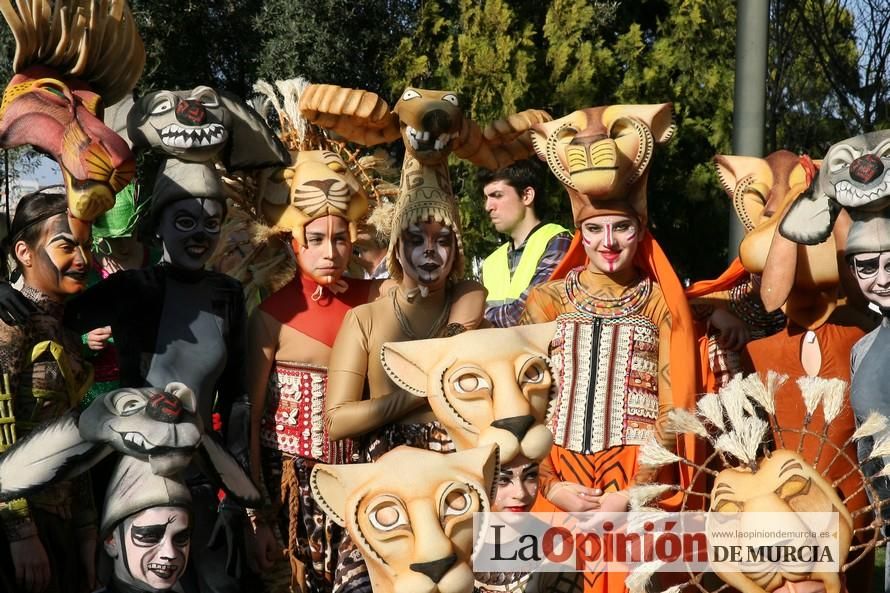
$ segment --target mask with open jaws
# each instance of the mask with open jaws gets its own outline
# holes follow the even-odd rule
[[[132,462],[138,462],[139,471],[165,477],[175,476],[195,460],[207,476],[235,499],[244,504],[257,504],[261,495],[239,464],[211,435],[205,433],[199,417],[195,414],[196,404],[194,393],[181,383],[170,383],[162,390],[154,388],[125,388],[112,391],[98,397],[80,414],[73,412],[35,429],[24,439],[14,444],[0,459],[0,499],[5,500],[26,496],[52,483],[79,475],[113,452],[119,453]]]
[[[808,245],[814,245],[829,239],[842,208],[855,216],[856,211],[875,212],[886,208],[890,201],[890,131],[884,130],[852,137],[832,145],[826,153],[811,194],[801,196],[790,207],[779,228],[781,234],[789,240]]]
[[[91,221],[114,205],[116,195],[135,175],[135,159],[126,142],[102,122],[103,105],[117,102],[130,92],[141,75],[145,60],[144,48],[128,5],[124,0],[88,3],[75,0],[35,0],[31,2],[4,3],[3,15],[16,39],[15,74],[5,89],[0,107],[0,145],[8,148],[30,145],[54,159],[60,166],[67,193],[70,213],[81,221]],[[88,231],[86,227],[78,231],[85,237]]]

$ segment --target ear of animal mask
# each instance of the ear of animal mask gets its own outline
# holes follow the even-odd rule
[[[334,465],[318,464],[313,468],[310,480],[313,497],[318,501],[328,515],[341,527],[346,527],[347,507],[346,503],[350,488],[357,484],[370,479],[373,473],[369,464]]]
[[[234,95],[226,92],[220,92],[220,97],[223,104],[231,113],[233,127],[230,138],[223,152],[223,162],[228,170],[251,169],[278,166],[287,166],[290,162],[290,154],[279,139],[269,127],[259,114]]]
[[[73,412],[35,429],[25,438],[16,443],[0,457],[0,500],[7,500],[27,496],[49,484],[71,478],[87,470],[111,452],[112,448],[102,443],[87,442],[81,435],[78,427],[76,414]]]
[[[262,497],[250,478],[241,466],[229,452],[218,443],[212,435],[204,434],[198,459],[202,470],[211,480],[216,485],[220,487],[241,505],[249,507],[254,507],[260,502]]]
[[[118,102],[105,108],[103,118],[104,124],[116,133],[132,148],[133,143],[129,136],[127,121],[130,112],[133,108],[135,103],[132,92]]]
[[[790,207],[780,224],[779,231],[782,236],[796,243],[806,245],[816,245],[825,242],[829,237],[840,210],[840,206],[825,194],[816,192],[808,192],[801,195]]]

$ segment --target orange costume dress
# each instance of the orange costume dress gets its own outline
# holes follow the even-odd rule
[[[681,448],[690,459],[702,457],[688,449],[695,444],[660,430],[668,410],[676,406],[690,408],[694,405],[694,354],[691,317],[680,284],[656,242],[647,234],[642,242],[633,268],[611,275],[578,268],[564,272],[566,267],[583,261],[577,235],[569,257],[554,275],[566,274],[565,278],[548,282],[531,289],[522,323],[541,323],[556,320],[559,326],[554,340],[554,373],[557,385],[556,398],[550,421],[555,443],[548,458],[541,463],[541,494],[535,504],[536,511],[559,511],[545,497],[558,482],[574,482],[609,493],[656,479],[656,471],[638,465],[639,446],[652,435],[667,449]],[[585,573],[584,593],[625,593],[625,572],[592,571]],[[682,471],[681,475],[657,475],[659,481],[690,484],[693,477],[686,468],[669,468],[666,472]],[[679,496],[660,501],[663,506],[676,507],[680,502]]]

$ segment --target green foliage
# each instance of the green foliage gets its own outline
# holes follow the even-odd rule
[[[683,275],[698,277],[717,275],[725,264],[729,206],[710,163],[714,154],[731,152],[735,55],[735,3],[728,0],[638,0],[634,2],[586,0],[307,0],[130,0],[149,58],[137,92],[160,88],[188,88],[207,83],[248,97],[257,78],[273,80],[303,75],[311,80],[376,91],[393,103],[406,85],[459,92],[469,115],[482,125],[520,110],[540,107],[559,117],[579,108],[617,103],[673,103],[679,130],[670,144],[657,149],[648,187],[652,229]],[[766,151],[785,148],[820,156],[830,143],[857,133],[890,125],[890,30],[890,5],[884,0],[770,0]],[[452,177],[460,205],[468,255],[485,256],[500,241],[489,222],[472,165],[453,159]],[[553,220],[570,224],[570,208],[561,186],[550,176],[545,197]],[[8,29],[0,28],[0,72],[8,81],[14,47]]]
[[[258,60],[257,77],[272,81],[301,76],[313,82],[321,82],[371,90],[382,94],[387,80],[379,75],[393,46],[408,31],[411,21],[404,18],[417,10],[417,3],[407,0],[365,0],[358,2],[351,0],[264,0],[254,20],[254,30],[261,37],[257,53]]]
[[[137,89],[137,93],[160,89],[188,89],[200,85],[216,86],[244,97],[248,94],[255,79],[258,39],[257,31],[242,25],[250,22],[264,0],[129,0],[146,48],[147,59],[146,67]]]

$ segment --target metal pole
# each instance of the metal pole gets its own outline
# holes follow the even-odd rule
[[[732,148],[735,155],[762,157],[764,149],[765,107],[768,41],[769,0],[737,0],[736,70],[734,96],[733,135]],[[744,230],[734,213],[731,212],[728,250],[730,260],[737,256],[739,244],[744,235]]]

